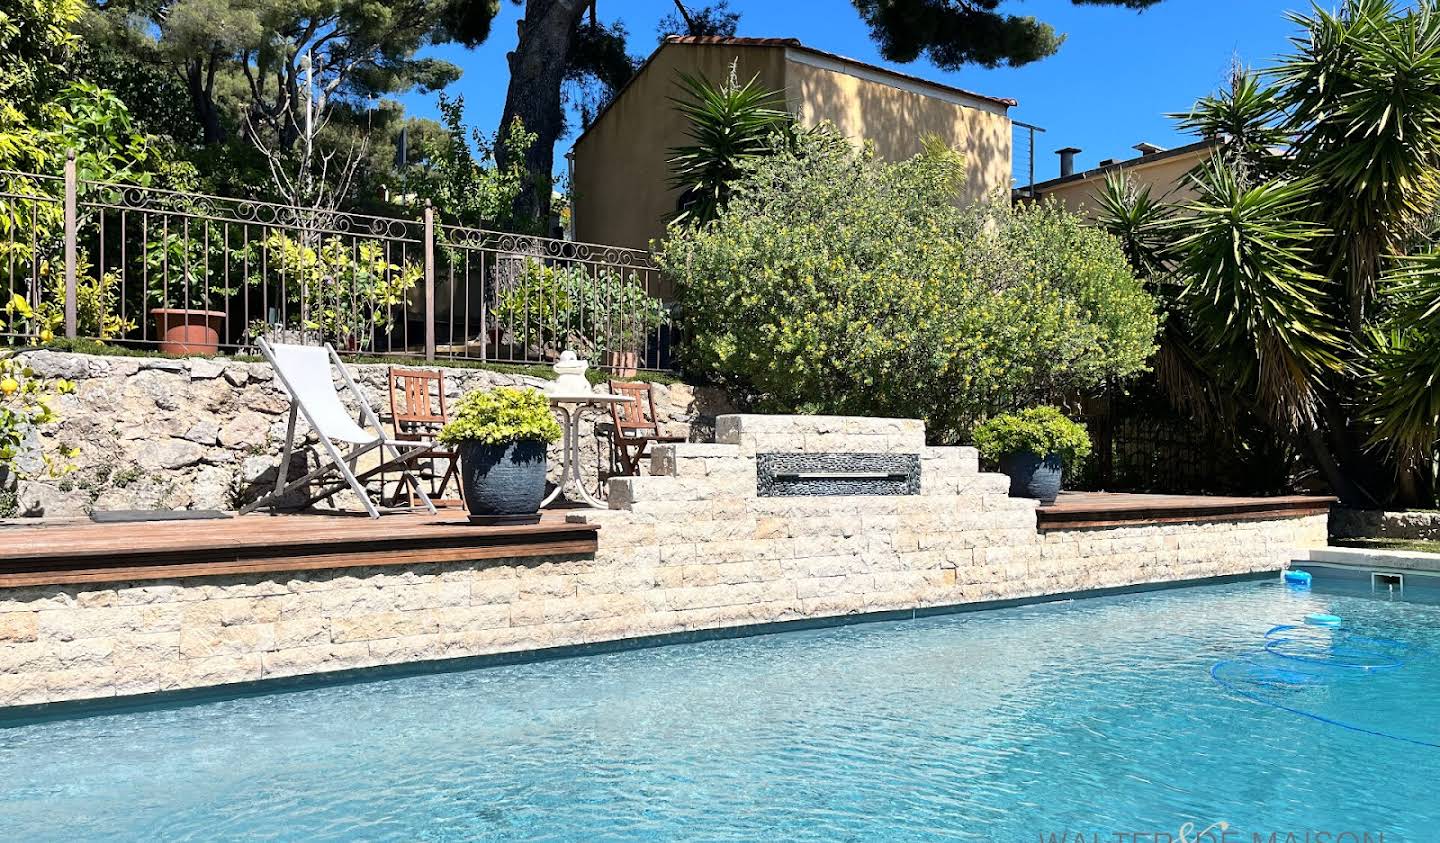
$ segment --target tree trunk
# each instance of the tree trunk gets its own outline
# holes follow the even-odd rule
[[[516,49],[507,56],[511,73],[499,134],[501,138],[517,117],[527,130],[536,134],[538,139],[523,155],[523,164],[529,175],[514,203],[515,221],[522,226],[542,231],[549,216],[554,149],[564,123],[561,99],[561,89],[571,44],[584,10],[592,0],[527,0],[524,19],[519,24],[519,39]],[[497,162],[502,169],[512,162],[512,153],[501,144],[497,150]]]
[[[193,110],[202,130],[202,143],[207,146],[223,143],[227,138],[213,94],[213,88],[218,59],[212,55],[206,60],[191,58],[186,62],[184,75]]]

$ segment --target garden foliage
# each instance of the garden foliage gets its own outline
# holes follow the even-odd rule
[[[489,444],[503,444],[522,441],[556,442],[563,434],[550,409],[546,397],[538,389],[498,387],[493,389],[472,391],[459,400],[453,409],[452,420],[438,433],[438,439],[448,446],[468,441]]]
[[[494,314],[499,323],[513,331],[512,341],[555,356],[569,348],[584,358],[607,352],[642,352],[651,333],[668,320],[662,302],[649,294],[633,273],[625,277],[615,270],[579,264],[548,265],[534,259],[526,259],[516,278],[505,285],[499,295]]]
[[[1074,469],[1090,455],[1092,443],[1084,426],[1066,417],[1056,407],[1043,406],[1025,409],[1017,413],[1004,413],[987,420],[976,426],[973,433],[974,443],[983,458],[995,463],[1003,456],[1009,454],[1031,453],[1043,458],[1053,454],[1059,456],[1065,466]]]
[[[1138,270],[1152,281],[1170,318],[1156,372],[1169,397],[1184,413],[1221,420],[1232,430],[1251,417],[1265,423],[1276,441],[1302,446],[1330,488],[1346,503],[1357,506],[1432,505],[1440,491],[1435,467],[1440,428],[1440,225],[1440,5],[1434,1],[1346,0],[1333,12],[1320,8],[1290,17],[1299,28],[1291,53],[1265,72],[1236,71],[1230,85],[1178,117],[1181,127],[1215,142],[1215,156],[1187,176],[1180,202],[1159,201],[1123,179],[1112,179],[1102,199],[1100,221],[1124,241]]]
[[[673,229],[658,258],[675,283],[686,321],[688,370],[736,389],[760,411],[926,417],[933,437],[946,442],[961,438],[982,417],[1047,401],[1141,371],[1153,349],[1157,323],[1154,302],[1134,277],[1116,240],[1054,205],[1012,208],[1004,202],[961,210],[951,203],[960,163],[954,155],[923,154],[898,163],[883,163],[829,131],[803,133],[791,148],[746,164],[726,211],[711,225]]]

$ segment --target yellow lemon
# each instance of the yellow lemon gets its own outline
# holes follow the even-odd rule
[[[53,340],[54,336],[53,332],[49,329],[45,329],[40,332],[39,336],[40,342],[47,343]]]
[[[0,391],[7,395],[11,395],[19,389],[19,384],[14,378],[6,378],[0,381]]]

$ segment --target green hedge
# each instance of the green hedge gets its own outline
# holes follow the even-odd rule
[[[936,441],[962,440],[975,422],[994,413],[1042,403],[1141,371],[1153,350],[1158,321],[1154,305],[1112,238],[1055,205],[1012,208],[1007,200],[961,210],[953,202],[962,164],[954,154],[925,154],[889,165],[823,130],[799,137],[794,149],[749,164],[726,211],[711,225],[673,229],[658,258],[676,285],[686,322],[686,371],[714,379],[735,391],[759,411],[924,417]]]

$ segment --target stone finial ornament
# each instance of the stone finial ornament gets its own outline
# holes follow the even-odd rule
[[[591,393],[591,385],[585,374],[588,369],[588,362],[578,358],[573,350],[565,350],[553,366],[558,378],[546,389],[550,394],[565,395],[582,395]]]

